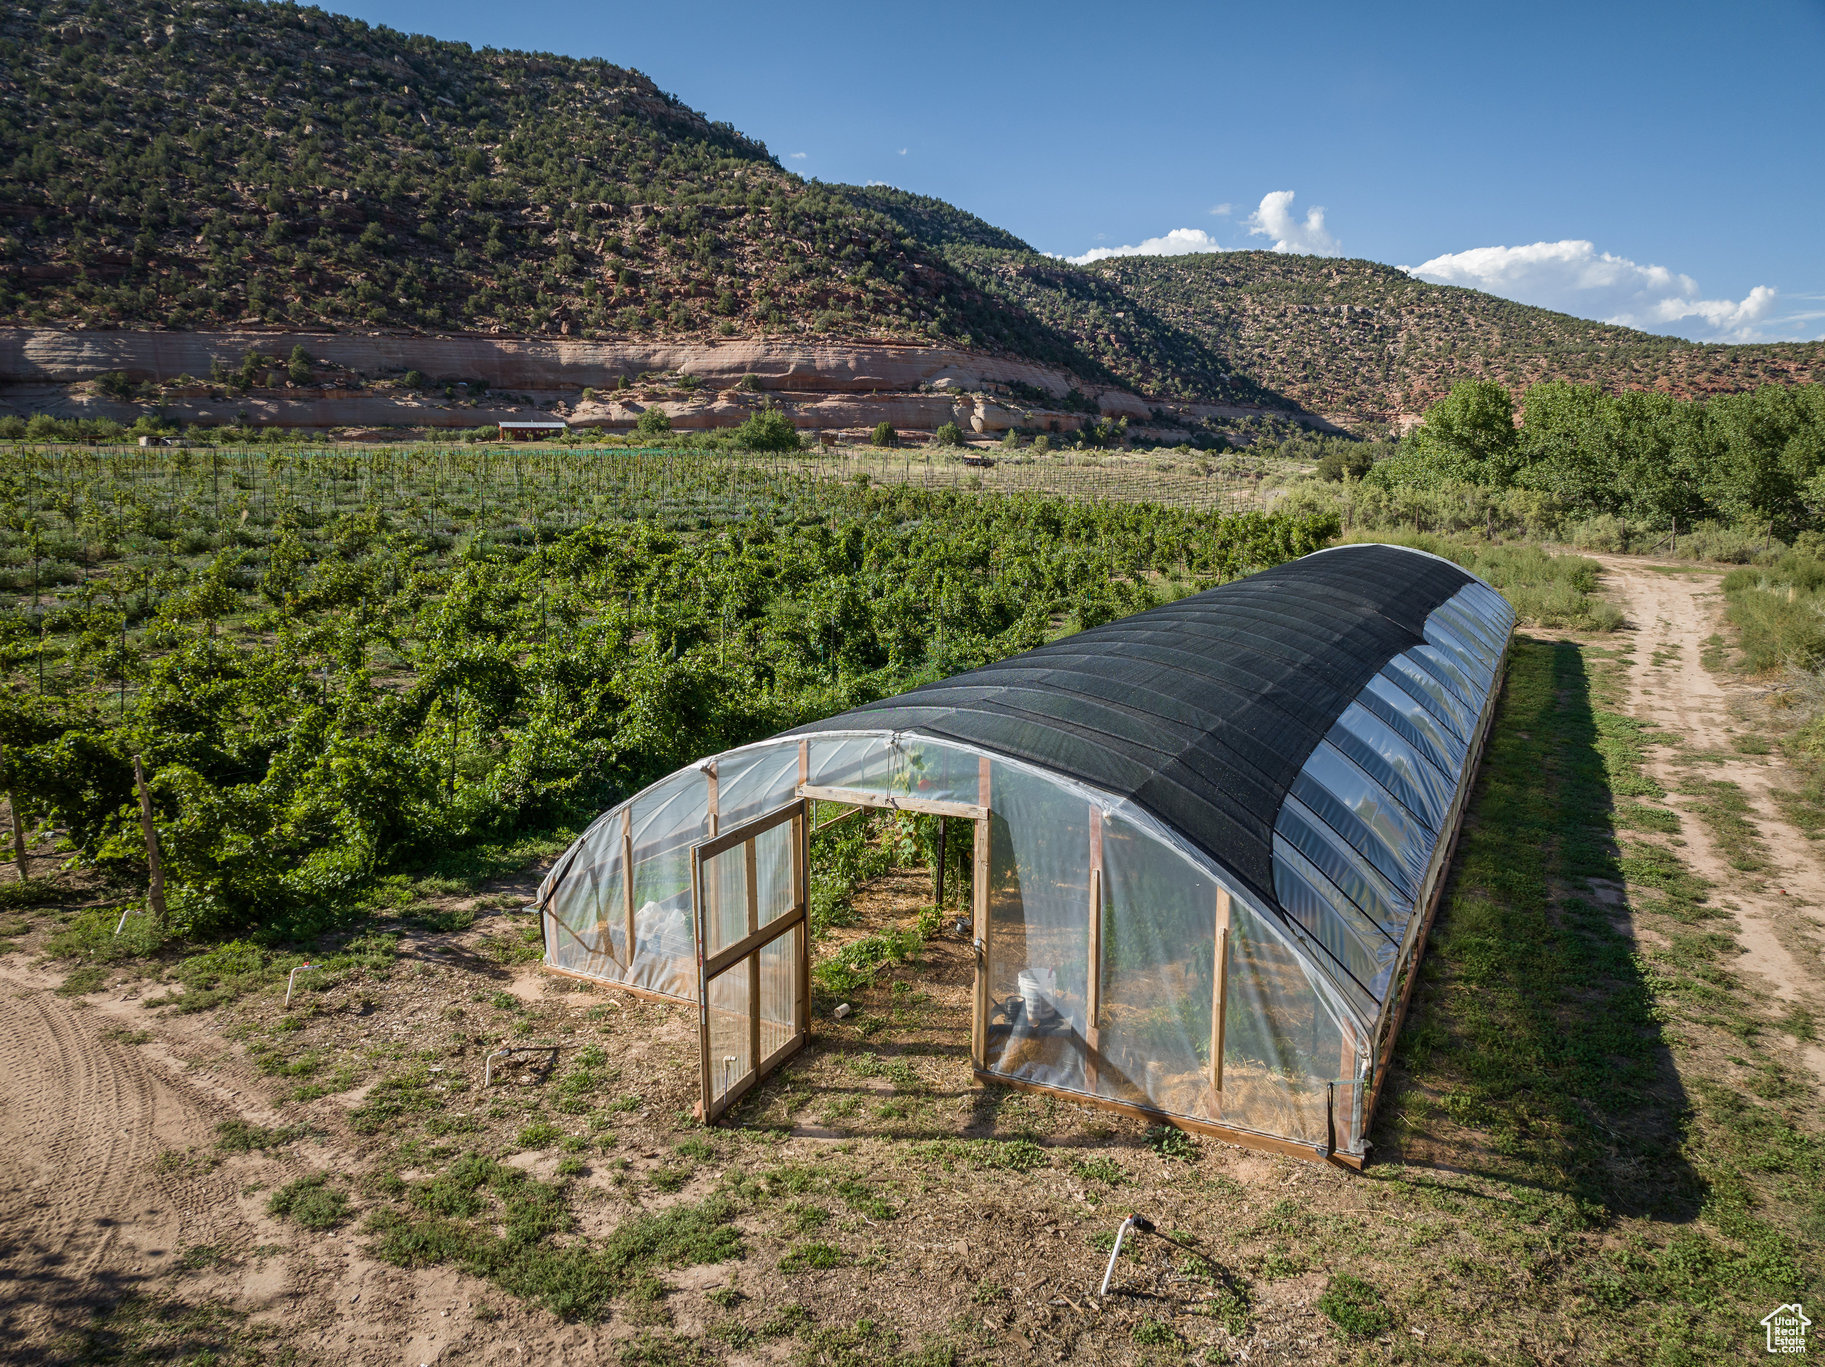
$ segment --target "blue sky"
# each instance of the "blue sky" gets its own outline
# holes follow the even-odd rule
[[[1709,341],[1825,338],[1825,0],[1500,5],[935,3],[921,5],[576,3],[565,0],[344,0],[329,7],[377,23],[477,44],[595,56],[638,69],[691,105],[764,141],[791,170],[830,181],[881,181],[947,199],[1053,253],[1265,247],[1365,257],[1549,307]]]

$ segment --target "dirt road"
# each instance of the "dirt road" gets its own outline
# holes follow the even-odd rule
[[[1657,724],[1674,744],[1649,747],[1647,769],[1670,793],[1669,805],[1680,812],[1684,854],[1694,871],[1714,883],[1719,904],[1733,911],[1744,969],[1758,976],[1779,1001],[1809,1007],[1816,1015],[1825,1009],[1825,865],[1818,847],[1785,819],[1773,794],[1792,780],[1778,756],[1739,753],[1734,743],[1751,729],[1732,705],[1744,699],[1745,686],[1704,666],[1704,658],[1713,636],[1722,630],[1721,572],[1623,557],[1600,557],[1610,589],[1638,636],[1628,672],[1628,708],[1637,719]],[[1767,868],[1750,873],[1734,867],[1706,822],[1694,813],[1693,776],[1736,784],[1750,808],[1748,815],[1766,847]],[[1801,1050],[1812,1070],[1825,1082],[1825,1049],[1805,1044]]]
[[[220,1110],[195,1089],[175,1081],[121,1038],[123,1031],[95,1009],[81,1009],[49,990],[57,979],[0,959],[0,1278],[4,1278],[4,1330],[33,1337],[70,1322],[82,1308],[176,1265],[186,1247],[209,1244],[232,1194],[217,1174],[156,1162],[162,1152],[206,1144]]]

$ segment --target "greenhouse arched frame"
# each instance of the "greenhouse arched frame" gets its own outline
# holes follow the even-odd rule
[[[1451,562],[1404,546],[1338,546],[921,688],[695,762],[599,816],[554,866],[538,892],[548,969],[698,1007],[701,1117],[713,1121],[806,1043],[810,1027],[808,885],[814,803],[917,812],[974,823],[970,932],[976,960],[970,1051],[976,1079],[1056,1094],[1265,1149],[1362,1166],[1369,1127],[1498,698],[1515,614],[1494,588]]]

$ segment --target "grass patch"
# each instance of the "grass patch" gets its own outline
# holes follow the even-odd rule
[[[361,1103],[350,1112],[351,1127],[359,1134],[370,1135],[394,1128],[401,1122],[428,1115],[442,1107],[441,1095],[432,1090],[432,1079],[427,1067],[421,1065],[406,1072],[377,1082]]]
[[[642,1272],[739,1258],[745,1249],[731,1223],[734,1207],[722,1196],[629,1220],[599,1244],[568,1239],[574,1228],[564,1185],[541,1182],[484,1154],[462,1156],[434,1178],[410,1189],[405,1204],[377,1212],[370,1222],[377,1255],[403,1266],[453,1265],[490,1280],[510,1294],[537,1303],[565,1318],[600,1319],[616,1298],[629,1292]]]
[[[31,878],[0,884],[0,910],[16,910],[54,904],[66,895],[52,879]]]
[[[267,1202],[268,1214],[287,1219],[306,1229],[320,1231],[333,1228],[344,1222],[351,1212],[347,1195],[331,1185],[328,1175],[316,1174],[294,1180],[274,1193]]]
[[[108,1308],[98,1311],[86,1326],[57,1343],[54,1360],[76,1367],[100,1367],[104,1364],[236,1364],[268,1361],[276,1329],[248,1323],[246,1315],[216,1301],[194,1304],[157,1296],[130,1293]]]
[[[1340,1274],[1331,1278],[1325,1290],[1316,1301],[1316,1309],[1347,1334],[1356,1338],[1372,1338],[1387,1332],[1394,1324],[1394,1316],[1383,1301],[1380,1292],[1369,1283],[1349,1274]]]
[[[326,993],[357,976],[373,980],[384,979],[395,963],[397,935],[376,933],[356,937],[339,950],[313,954],[276,950],[248,940],[234,940],[181,958],[167,973],[174,987],[162,997],[148,999],[147,1006],[168,1006],[182,1013],[211,1009],[257,991],[283,986],[292,970],[306,962],[317,966],[310,972],[297,975],[295,993]],[[79,941],[52,937],[51,953],[68,953]]]
[[[1073,1161],[1071,1171],[1081,1179],[1099,1183],[1113,1188],[1123,1185],[1128,1181],[1128,1174],[1117,1161],[1106,1155],[1098,1155],[1090,1158]]]
[[[837,1248],[827,1243],[814,1241],[797,1244],[779,1261],[778,1269],[781,1273],[790,1275],[809,1271],[828,1270],[839,1267],[843,1262],[843,1256]]]
[[[113,971],[104,964],[91,964],[79,967],[68,973],[56,990],[57,995],[65,997],[78,997],[92,994],[105,988]]]
[[[999,1140],[995,1139],[941,1139],[914,1144],[914,1152],[922,1158],[934,1162],[944,1171],[954,1171],[957,1167],[1025,1173],[1049,1166],[1050,1156],[1044,1147],[1028,1139]]]
[[[227,1153],[244,1153],[281,1147],[290,1144],[307,1132],[305,1125],[297,1125],[267,1128],[236,1119],[219,1124],[216,1128],[215,1149]]]
[[[1733,868],[1745,872],[1762,872],[1769,868],[1766,848],[1753,817],[1753,809],[1738,784],[1730,780],[1687,775],[1681,782],[1679,791],[1695,799],[1689,809],[1702,820],[1711,833],[1719,852]]]

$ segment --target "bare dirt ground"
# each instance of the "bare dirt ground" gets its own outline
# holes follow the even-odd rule
[[[1672,743],[1648,750],[1647,771],[1670,791],[1669,803],[1680,811],[1684,855],[1696,873],[1717,885],[1721,903],[1733,912],[1743,968],[1759,976],[1777,999],[1825,1014],[1825,872],[1814,844],[1784,818],[1774,794],[1792,781],[1779,755],[1742,753],[1735,746],[1748,728],[1743,719],[1751,688],[1706,665],[1707,655],[1715,655],[1722,628],[1721,572],[1682,564],[1600,556],[1612,592],[1638,635],[1629,676],[1628,703],[1637,719],[1663,729]],[[1736,785],[1749,806],[1747,816],[1765,849],[1754,862],[1766,865],[1747,871],[1694,809],[1703,798],[1690,792],[1694,778]],[[1811,1070],[1825,1083],[1825,1048],[1802,1042],[1801,1052]]]

